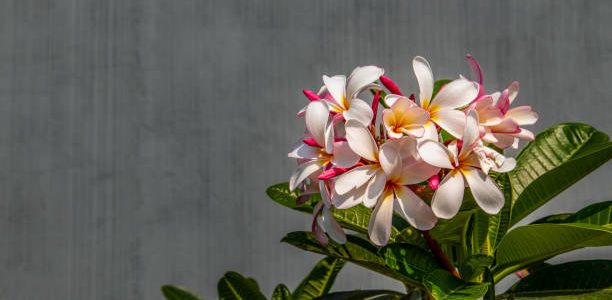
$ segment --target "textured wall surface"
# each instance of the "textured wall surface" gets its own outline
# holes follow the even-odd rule
[[[463,56],[470,51],[484,66],[487,86],[501,89],[513,79],[522,82],[518,103],[533,105],[541,115],[536,131],[563,121],[587,122],[608,133],[612,133],[610,113],[612,97],[612,3],[608,1],[415,1],[325,1],[81,0],[1,0],[0,5],[0,273],[0,299],[161,299],[158,288],[163,283],[180,283],[214,300],[217,280],[227,270],[235,270],[257,278],[267,295],[278,281],[294,287],[319,257],[277,242],[287,231],[308,230],[309,217],[281,208],[265,198],[265,187],[286,180],[294,164],[285,156],[304,126],[293,115],[306,101],[301,95],[302,88],[318,89],[321,74],[343,74],[359,64],[379,64],[405,88],[416,88],[409,62],[414,55],[426,55],[439,79],[470,73]],[[607,164],[536,212],[532,218],[553,212],[574,211],[589,203],[612,199],[611,164]],[[402,288],[396,283],[356,267],[347,267],[338,278],[336,289],[361,288]],[[610,248],[569,254],[559,259],[577,256],[611,258]]]

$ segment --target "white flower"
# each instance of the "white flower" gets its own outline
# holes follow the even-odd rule
[[[342,209],[351,207],[362,203],[367,207],[375,207],[369,223],[369,234],[371,241],[378,245],[385,245],[390,238],[392,217],[394,209],[415,228],[422,230],[429,230],[436,224],[437,220],[430,207],[411,190],[406,185],[422,182],[439,171],[420,160],[416,152],[416,142],[406,138],[388,141],[379,148],[368,129],[355,120],[349,120],[346,124],[346,137],[352,150],[372,164],[357,167],[341,175],[336,178],[332,198],[335,207]]]
[[[425,133],[421,140],[438,140],[437,130],[434,123],[452,135],[458,138],[462,138],[465,122],[465,115],[463,112],[455,109],[468,105],[478,94],[478,84],[462,77],[451,82],[442,87],[433,99],[431,99],[434,87],[434,78],[429,64],[425,58],[418,56],[413,59],[413,67],[419,86],[419,105],[424,109],[428,111],[430,115],[430,121],[424,125]],[[390,106],[401,97],[396,95],[393,97],[386,97],[385,102]]]
[[[490,214],[497,214],[504,205],[504,196],[494,181],[487,174],[481,166],[485,165],[485,171],[492,167],[500,171],[511,169],[514,163],[514,159],[506,159],[502,160],[498,157],[492,156],[490,152],[479,143],[479,127],[478,116],[474,110],[469,110],[463,136],[462,145],[458,145],[457,141],[453,141],[446,147],[440,143],[432,140],[422,142],[418,147],[418,151],[424,161],[434,166],[450,170],[442,180],[432,199],[432,208],[435,215],[441,218],[448,219],[456,215],[462,203],[465,186],[469,186],[476,202],[484,211]]]
[[[321,101],[313,101],[307,107],[305,117],[308,139],[312,140],[309,144],[301,143],[288,154],[289,157],[296,158],[300,163],[297,169],[292,175],[290,179],[290,189],[294,190],[307,178],[322,172],[328,165],[332,164],[338,167],[345,168],[351,167],[359,161],[359,156],[352,151],[346,141],[335,141],[332,134],[333,126],[329,119],[330,112],[327,104]]]

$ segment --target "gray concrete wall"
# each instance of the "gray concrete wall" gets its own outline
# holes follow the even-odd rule
[[[267,294],[278,281],[294,287],[319,257],[278,243],[286,232],[308,229],[309,217],[281,208],[265,198],[265,187],[287,179],[294,164],[285,156],[304,126],[293,115],[305,102],[300,93],[303,88],[318,88],[321,74],[345,74],[358,64],[379,64],[405,88],[415,88],[409,62],[415,54],[428,57],[438,78],[470,73],[463,56],[470,51],[482,62],[488,86],[502,88],[513,79],[521,82],[520,104],[532,104],[541,115],[537,130],[565,121],[587,122],[611,134],[612,68],[612,3],[608,1],[335,1],[268,1],[56,0],[1,0],[0,9],[0,299],[161,299],[157,288],[164,283],[180,283],[213,300],[216,296],[216,282],[225,270],[234,270],[256,277]],[[609,163],[534,214],[538,216],[561,211],[574,211],[589,203],[612,199],[609,182],[612,171]],[[398,284],[351,265],[342,272],[336,288],[401,288]],[[608,248],[565,256],[612,258]]]

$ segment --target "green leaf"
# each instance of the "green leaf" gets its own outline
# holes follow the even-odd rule
[[[500,296],[501,299],[612,299],[612,260],[588,260],[586,261],[575,261],[546,267],[535,272],[524,278],[513,286],[507,292]]]
[[[278,285],[277,285],[273,292],[271,299],[272,300],[292,300],[292,296],[290,290],[284,284],[280,284]]]
[[[442,300],[469,300],[478,299],[484,296],[488,289],[489,283],[469,283],[456,278],[452,274],[445,270],[441,269],[436,269],[429,274],[425,279],[426,288],[435,299]]]
[[[321,245],[313,236],[310,232],[292,232],[285,236],[282,241],[304,250],[329,256],[346,260],[363,267],[400,281],[407,285],[420,286],[420,282],[395,271],[389,268],[385,265],[385,261],[378,253],[378,248],[368,241],[353,235],[347,235],[347,241],[344,245],[340,245],[332,241],[327,245]]]
[[[562,253],[586,247],[591,247],[612,245],[612,227],[575,223],[565,224],[535,224],[522,226],[510,231],[501,241],[496,253],[496,265],[493,270],[496,282],[508,274],[524,268],[530,265],[547,259]]]
[[[454,217],[450,219],[440,219],[434,228],[429,231],[431,235],[435,240],[441,244],[461,244],[462,240],[461,241],[464,230],[464,227],[467,226],[472,214],[477,210],[473,209],[471,210],[465,210],[461,211]]]
[[[571,213],[560,213],[562,214],[557,214],[551,215],[544,217],[532,222],[531,224],[555,223],[567,223],[566,220],[572,215],[574,215]]]
[[[437,80],[434,82],[434,86],[431,100],[432,99],[434,98],[442,87],[443,86],[448,83],[452,81],[453,80],[445,79],[439,79],[441,80]]]
[[[355,290],[353,291],[349,291],[337,292],[331,293],[316,299],[321,300],[352,300],[373,299],[398,300],[405,299],[403,294],[394,291],[386,290]]]
[[[490,249],[489,253],[493,253],[509,228],[512,206],[512,190],[509,177],[506,173],[498,175],[496,181],[504,195],[505,201],[504,206],[498,214],[489,216],[488,234],[489,244],[492,249]]]
[[[183,288],[177,286],[171,285],[165,285],[161,287],[161,290],[163,294],[167,300],[201,300],[201,298]]]
[[[334,282],[337,275],[345,264],[345,260],[332,257],[326,257],[318,262],[309,274],[300,284],[293,293],[295,299],[313,299],[324,295],[328,293]]]
[[[299,195],[296,191],[290,193],[288,183],[281,183],[269,187],[266,192],[271,199],[284,206],[292,209],[306,213],[312,213],[315,206],[320,199],[320,195],[315,195],[306,201],[301,205],[296,205],[296,201]],[[371,210],[362,205],[358,205],[348,209],[333,209],[332,212],[334,217],[344,228],[362,233],[367,234],[371,214]],[[400,231],[411,227],[405,220],[394,214],[391,240],[395,240]]]
[[[436,299],[476,299],[483,296],[486,293],[488,284],[481,284],[469,283],[456,278],[452,274],[441,267],[433,255],[413,245],[395,243],[385,247],[380,251],[384,258],[388,267],[415,280],[422,282],[428,292]]]
[[[243,300],[241,299],[265,300],[266,298],[260,291],[256,281],[251,278],[246,278],[236,272],[228,272],[218,281],[218,293],[219,299],[226,300]]]
[[[459,268],[461,275],[462,279],[467,281],[471,281],[480,276],[484,272],[487,267],[491,266],[494,260],[493,257],[481,254],[477,254],[468,257],[463,264]]]
[[[513,191],[513,205],[510,225],[513,225],[544,204],[561,192],[612,158],[612,146],[607,135],[588,125],[575,123],[565,123],[548,129],[537,135],[536,139],[525,147],[517,157],[517,165],[515,169],[508,173]]]
[[[612,201],[607,201],[605,202],[596,203],[586,207],[567,218],[566,221],[568,223],[583,223],[601,225],[606,225],[612,223]]]

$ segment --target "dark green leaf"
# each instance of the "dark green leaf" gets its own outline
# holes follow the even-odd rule
[[[492,249],[488,253],[492,253],[508,230],[511,215],[512,199],[512,189],[510,183],[510,179],[506,173],[497,175],[496,181],[504,195],[505,201],[505,205],[498,214],[489,216],[488,235],[489,245]]]
[[[593,204],[584,208],[576,213],[567,218],[566,223],[583,223],[601,225],[606,225],[612,223],[612,201],[602,202]]]
[[[228,272],[218,281],[218,293],[219,299],[226,300],[240,300],[244,299],[253,300],[265,300],[266,298],[261,292],[257,284],[253,279],[244,277],[240,274],[236,272]]]
[[[481,254],[477,254],[468,257],[463,264],[459,268],[461,275],[462,279],[467,281],[471,281],[478,277],[484,272],[486,268],[491,266],[494,260],[493,257]]]
[[[292,296],[290,291],[284,284],[280,284],[278,285],[277,285],[273,292],[271,299],[272,300],[292,300]]]
[[[167,300],[201,300],[201,298],[183,288],[172,285],[165,285],[161,287],[161,290],[163,294]]]
[[[352,291],[337,292],[331,293],[316,299],[321,300],[359,300],[366,299],[389,300],[402,300],[405,295],[394,291],[384,290],[356,290]]]
[[[340,245],[332,241],[326,246],[322,245],[314,238],[310,232],[292,232],[283,238],[282,241],[304,250],[346,260],[371,270],[382,274],[400,281],[406,284],[419,286],[420,282],[395,271],[389,268],[385,265],[385,260],[378,253],[378,248],[368,241],[353,235],[347,235],[347,244]]]
[[[501,241],[496,253],[496,265],[493,270],[495,275],[496,282],[508,274],[524,268],[530,265],[547,259],[562,253],[586,247],[591,247],[612,245],[612,227],[575,223],[565,224],[535,224],[522,226],[510,231]]]
[[[575,123],[568,123],[555,126],[537,135],[536,139],[525,147],[517,158],[517,165],[515,169],[508,173],[513,191],[513,205],[510,225],[514,225],[520,220],[547,202],[555,196],[612,158],[612,146],[607,135],[588,125]]]
[[[503,299],[612,299],[612,260],[589,260],[587,261],[578,261],[549,266],[534,272],[517,283],[499,298]]]
[[[395,243],[382,248],[380,253],[384,256],[387,266],[396,271],[418,281],[422,282],[428,292],[436,299],[476,299],[483,296],[486,293],[488,284],[481,284],[469,283],[456,278],[450,273],[441,267],[433,255],[413,245]]]
[[[531,224],[555,223],[567,223],[566,220],[572,215],[574,215],[571,213],[562,213],[560,214],[550,215],[539,219],[535,221],[534,220]]]
[[[294,299],[313,299],[324,295],[328,293],[334,282],[337,275],[345,264],[345,260],[333,257],[326,257],[318,262],[309,274],[296,289],[293,294]]]

